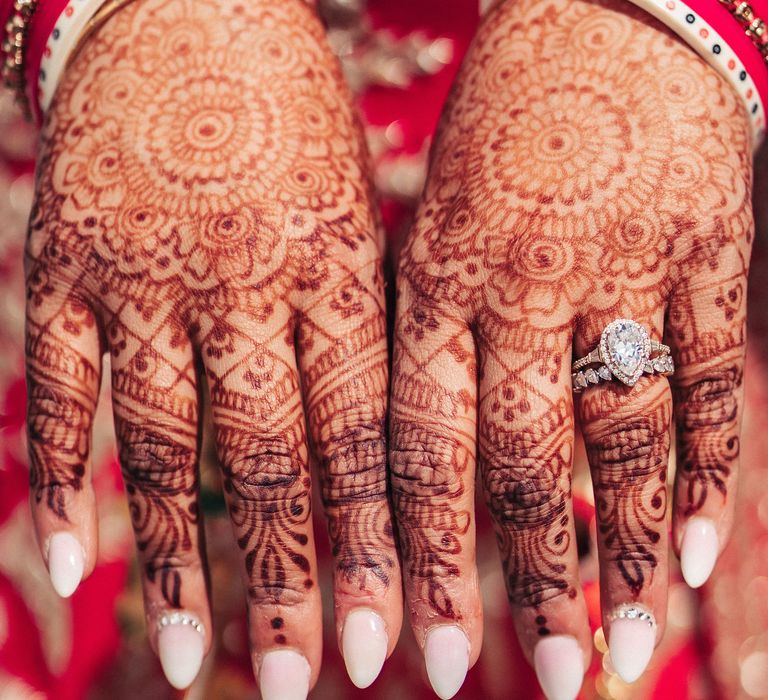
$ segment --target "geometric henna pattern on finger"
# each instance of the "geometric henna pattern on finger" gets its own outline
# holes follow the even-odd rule
[[[590,350],[609,321],[628,315],[649,327],[656,338],[666,329],[675,350],[678,418],[683,430],[678,460],[688,485],[688,509],[697,510],[712,493],[726,495],[730,466],[738,453],[738,409],[744,339],[744,295],[751,242],[751,161],[746,120],[734,92],[683,44],[639,10],[616,0],[548,0],[531,4],[503,2],[486,14],[447,103],[434,145],[430,172],[416,220],[401,253],[392,402],[392,466],[395,507],[418,598],[430,601],[437,539],[432,532],[433,522],[469,519],[457,496],[472,478],[474,436],[443,429],[464,414],[462,387],[479,382],[477,441],[486,495],[496,523],[510,597],[515,604],[535,607],[554,596],[571,595],[575,584],[562,564],[567,558],[573,416],[566,367],[572,354]],[[616,397],[618,412],[585,395],[577,404],[582,419],[596,423],[590,454],[602,539],[630,593],[635,594],[651,581],[656,563],[653,550],[665,527],[666,471],[660,463],[667,450],[671,408],[663,380],[645,377],[627,398],[619,387],[601,387],[600,396]],[[461,386],[447,386],[447,368],[462,373],[468,357],[480,367],[462,375]],[[435,472],[449,488],[441,499],[429,476]],[[441,615],[452,607],[443,597],[432,608]],[[406,488],[417,484],[430,486],[414,498]],[[439,507],[421,506],[430,492]],[[408,435],[405,454],[397,440]],[[458,444],[468,457],[457,460]],[[716,366],[711,373],[691,367]]]
[[[461,387],[461,381],[477,377],[475,350],[466,343],[467,329],[462,324],[438,323],[430,313],[427,306],[415,305],[399,315],[397,332],[413,337],[415,345],[396,345],[393,382],[392,424],[390,436],[390,469],[394,504],[400,535],[400,543],[407,574],[422,587],[415,593],[428,602],[431,609],[443,618],[459,620],[460,612],[454,606],[450,590],[463,575],[458,561],[463,553],[462,540],[472,525],[470,510],[475,458],[474,444],[475,426],[469,414],[474,409],[475,397]],[[431,331],[440,331],[441,348],[435,347]],[[452,371],[435,371],[436,367],[450,367]],[[402,370],[406,367],[415,367],[413,374]]]
[[[310,426],[309,443],[317,451],[339,579],[359,591],[390,585],[397,565],[386,488],[384,432],[387,384],[386,329],[381,266],[382,242],[371,209],[371,185],[365,175],[365,148],[338,65],[326,45],[323,27],[302,1],[241,3],[146,0],[123,8],[86,43],[59,87],[44,129],[27,249],[28,297],[38,320],[29,327],[32,481],[34,492],[58,517],[66,518],[66,489],[79,489],[85,472],[92,405],[59,399],[53,378],[67,377],[75,392],[97,383],[98,369],[76,355],[61,354],[85,323],[97,324],[103,347],[110,352],[116,425],[130,506],[147,579],[157,585],[171,608],[183,606],[180,574],[200,526],[197,499],[197,374],[203,371],[210,396],[227,498],[239,546],[243,550],[251,599],[278,602],[317,583],[311,564],[310,455],[304,417]]]

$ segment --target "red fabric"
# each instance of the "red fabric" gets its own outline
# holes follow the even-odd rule
[[[3,23],[0,26],[4,27],[6,22],[10,17],[13,7],[14,0],[0,0],[0,21]],[[0,56],[4,57],[4,53],[0,47]],[[0,41],[0,46],[2,43]]]

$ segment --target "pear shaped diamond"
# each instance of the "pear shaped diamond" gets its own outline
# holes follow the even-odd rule
[[[604,330],[600,342],[600,352],[602,360],[616,378],[629,386],[633,386],[641,375],[650,355],[650,338],[646,329],[636,322],[629,319],[619,319],[609,324]]]

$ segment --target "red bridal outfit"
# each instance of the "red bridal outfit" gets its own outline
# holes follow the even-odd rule
[[[3,430],[0,457],[0,698],[155,698],[175,697],[145,639],[141,594],[129,518],[114,450],[108,392],[100,404],[94,443],[94,477],[99,509],[99,562],[95,571],[68,601],[55,595],[34,541],[28,505],[28,481],[24,438],[23,315],[24,303],[22,261],[26,219],[32,196],[34,127],[24,124],[7,90],[0,97],[0,419]],[[671,581],[667,635],[640,682],[628,687],[602,663],[606,646],[601,631],[591,488],[583,450],[577,460],[574,490],[582,574],[594,630],[595,650],[581,698],[701,700],[768,698],[768,323],[768,160],[758,153],[755,196],[757,231],[750,283],[750,331],[738,514],[733,536],[709,583],[698,592],[691,591],[674,568]],[[451,82],[479,21],[477,0],[375,0],[355,2],[321,2],[328,20],[331,41],[341,57],[362,109],[393,258],[411,219],[425,175],[429,142]],[[250,664],[238,561],[223,507],[213,446],[206,444],[202,468],[209,563],[212,577],[215,645],[192,692],[196,698],[257,697]],[[536,678],[517,647],[491,528],[484,508],[478,508],[478,557],[486,614],[484,646],[480,660],[456,698],[530,699],[541,697]],[[434,698],[424,679],[422,658],[408,630],[374,686],[362,692],[349,683],[333,634],[330,598],[324,604],[326,638],[322,674],[313,698]],[[699,34],[705,22],[730,36],[745,31],[713,17],[707,2],[726,12],[719,0],[690,1]],[[325,593],[330,593],[330,558],[322,515],[317,514],[317,540]],[[759,95],[768,82],[759,77],[749,98]],[[681,10],[671,1],[656,14]]]

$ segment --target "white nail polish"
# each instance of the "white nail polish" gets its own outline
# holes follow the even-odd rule
[[[171,685],[177,689],[185,689],[194,681],[200,669],[203,660],[205,639],[203,627],[195,617],[186,613],[176,611],[162,615],[158,622],[158,653],[165,676]]]
[[[349,613],[345,620],[342,635],[342,650],[348,674],[354,685],[361,689],[369,687],[378,676],[386,658],[388,646],[388,639],[384,622],[380,616],[371,610],[357,609]]]
[[[52,535],[49,541],[48,556],[48,568],[53,587],[61,598],[69,598],[77,588],[83,576],[85,555],[82,546],[74,536],[66,532],[62,532]]]
[[[430,629],[426,637],[424,648],[425,663],[428,676],[434,691],[443,700],[449,700],[459,691],[467,674],[469,663],[469,643],[465,634],[458,626],[450,625],[442,625]]]
[[[296,651],[285,649],[268,652],[264,655],[259,672],[260,689],[263,700],[306,700],[309,691],[310,673],[310,666],[305,657]]]
[[[542,689],[548,700],[575,700],[581,687],[585,671],[583,652],[576,639],[570,636],[550,636],[538,642],[534,650],[534,666]]]
[[[636,606],[627,606],[619,609],[610,624],[608,644],[612,664],[617,674],[627,683],[632,683],[638,679],[646,669],[655,648],[656,634],[656,625],[654,617],[648,612]]]
[[[719,541],[717,532],[714,522],[708,518],[698,516],[690,519],[685,526],[681,547],[680,563],[683,576],[687,584],[692,588],[698,588],[706,582],[713,570],[719,553]]]

